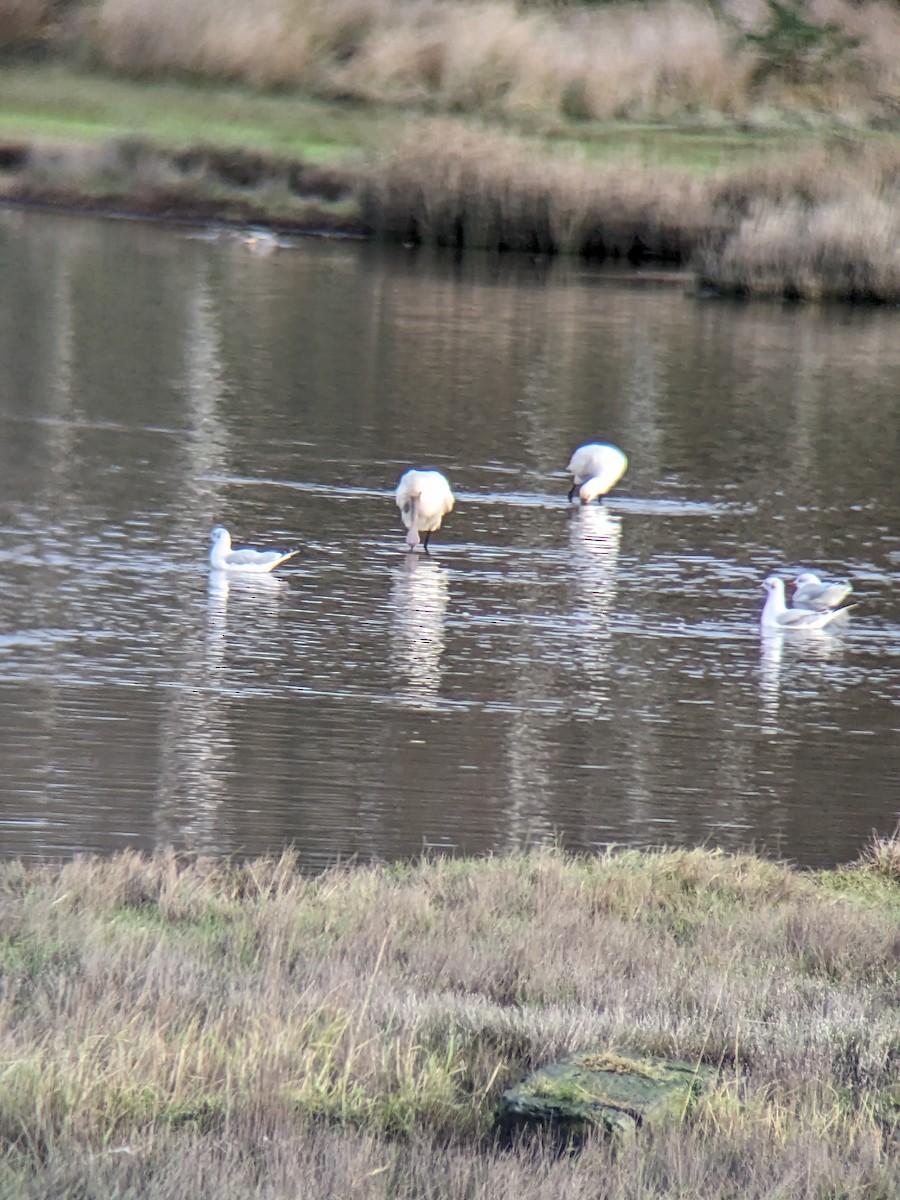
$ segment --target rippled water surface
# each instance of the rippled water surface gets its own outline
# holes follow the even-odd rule
[[[6,213],[0,217],[0,817],[4,854],[30,857],[172,844],[214,854],[256,854],[294,843],[311,867],[346,855],[394,857],[436,848],[480,853],[556,839],[577,849],[617,842],[754,846],[812,865],[852,858],[873,832],[891,833],[900,807],[900,484],[900,314],[896,310],[737,305],[693,299],[671,284],[611,279],[572,264],[428,257],[347,243],[304,241],[270,255],[169,229]],[[803,567],[852,575],[861,606],[832,632],[760,639],[761,578]],[[427,556],[407,554],[391,490],[409,464],[437,466],[450,476],[458,501]],[[567,506],[565,464],[579,442],[611,439],[630,454],[631,469],[605,506]],[[274,578],[220,581],[205,569],[209,529],[220,521],[245,543],[304,550]]]

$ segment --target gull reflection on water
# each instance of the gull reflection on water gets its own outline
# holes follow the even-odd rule
[[[167,707],[162,729],[158,791],[157,822],[161,843],[185,844],[198,852],[220,853],[228,838],[224,827],[228,820],[231,780],[235,770],[235,748],[230,720],[233,690],[240,684],[241,643],[252,637],[254,651],[270,642],[273,632],[265,629],[267,612],[277,622],[277,607],[271,599],[280,597],[286,584],[268,576],[231,577],[224,571],[208,572],[205,642],[201,638],[185,640],[178,673],[167,690]],[[247,623],[234,614],[229,628],[229,600],[244,601],[248,609],[252,606],[253,620]],[[235,678],[228,674],[233,653],[237,669]]]
[[[622,529],[621,517],[601,505],[585,505],[572,514],[569,531],[569,543],[578,604],[577,624],[578,646],[578,659],[583,675],[579,685],[579,695],[590,711],[599,715],[608,711],[611,638],[611,619],[614,609],[618,585],[618,563]]]
[[[781,732],[782,728],[778,720],[781,697],[783,661],[787,649],[790,669],[789,677],[796,673],[797,664],[802,662],[833,663],[843,655],[843,644],[828,628],[799,630],[766,630],[761,635],[759,685],[761,724],[763,730],[770,733]]]
[[[782,661],[783,657],[785,634],[779,630],[762,632],[761,640],[759,690],[762,728],[767,732],[778,732],[778,714],[780,702]]]
[[[283,579],[269,574],[231,573],[222,570],[210,569],[208,580],[207,607],[207,667],[216,667],[222,665],[228,630],[228,605],[230,596],[247,599],[258,605],[262,601],[265,608],[271,609],[271,601],[276,600],[283,594],[287,586]]]
[[[445,619],[449,596],[448,573],[436,560],[408,553],[393,571],[390,600],[391,610],[390,643],[392,669],[401,683],[398,695],[402,704],[426,708],[434,707],[439,694],[442,674],[442,658],[445,647]]]

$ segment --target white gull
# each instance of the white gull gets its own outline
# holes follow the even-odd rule
[[[837,608],[853,590],[850,582],[845,579],[823,581],[816,573],[804,572],[797,576],[793,585],[795,589],[792,600],[793,607],[820,612]]]
[[[211,531],[210,568],[216,570],[262,574],[270,572],[277,566],[299,553],[299,548],[284,552],[271,550],[263,551],[250,548],[234,550],[229,532],[222,526],[217,526]]]
[[[785,603],[784,582],[779,576],[768,576],[760,586],[767,592],[767,598],[761,613],[760,622],[763,631],[780,630],[805,630],[820,629],[853,606],[847,606],[842,609],[827,609],[823,611],[816,611],[808,609],[788,608]]]

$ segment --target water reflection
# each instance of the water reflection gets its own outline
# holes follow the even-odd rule
[[[223,360],[223,336],[217,302],[209,281],[208,267],[202,266],[184,297],[184,358],[182,384],[188,420],[182,443],[186,482],[191,494],[189,503],[180,509],[177,532],[187,538],[196,538],[201,528],[206,528],[218,518],[222,495],[221,477],[225,474],[232,438],[223,410],[226,388]]]
[[[622,528],[621,517],[603,505],[582,505],[570,515],[569,542],[577,605],[574,625],[576,644],[573,655],[581,677],[578,690],[578,703],[589,715],[608,717],[610,696],[610,655],[612,642],[611,625],[618,588],[618,565]]]
[[[208,629],[223,640],[227,629],[228,603],[231,595],[261,602],[274,613],[275,609],[273,602],[283,595],[287,586],[287,581],[276,575],[264,573],[231,573],[227,571],[211,569],[208,573],[207,599]]]
[[[844,652],[843,644],[830,628],[797,631],[767,630],[761,634],[759,686],[762,731],[772,734],[782,732],[783,726],[779,719],[779,709],[782,699],[782,690],[785,683],[791,684],[794,700],[799,695],[808,701],[818,700],[832,682],[829,676],[829,668],[840,661]],[[799,670],[805,664],[815,664],[815,673],[810,682],[803,685],[808,672]],[[782,679],[786,650],[787,652],[787,680]]]
[[[180,841],[203,853],[216,843],[220,828],[220,811],[227,800],[228,780],[233,773],[234,752],[227,724],[227,703],[214,675],[225,660],[228,582],[213,577],[222,573],[209,572],[207,635],[204,654],[203,643],[193,637],[183,638],[179,649],[177,674],[168,682],[160,733],[160,769],[157,787],[156,829],[161,843]]]
[[[407,552],[393,572],[390,599],[391,617],[390,638],[392,670],[399,683],[397,696],[401,704],[424,708],[433,708],[439,696],[442,673],[442,660],[445,648],[445,623],[449,594],[448,572],[436,559]]]
[[[760,642],[751,585],[775,564],[809,560],[873,581],[897,576],[900,312],[698,304],[670,290],[618,288],[562,262],[535,273],[471,256],[463,263],[311,241],[271,258],[250,256],[238,242],[186,240],[147,226],[0,217],[0,482],[0,823],[10,855],[185,842],[219,854],[266,851],[294,840],[306,854],[414,854],[428,838],[477,853],[557,834],[568,844],[710,839],[735,847],[780,832],[779,850],[812,864],[852,856],[873,827],[892,829],[897,805],[900,595],[886,588],[845,633]],[[439,558],[399,555],[389,488],[408,462],[437,456],[462,497]],[[266,545],[297,540],[310,551],[283,580],[207,576],[207,531],[221,520]],[[608,504],[566,508],[562,467],[574,446],[595,435],[624,446],[632,468]]]
[[[781,674],[785,635],[780,631],[764,631],[761,636],[760,677],[759,681],[760,703],[762,718],[762,727],[765,732],[773,733],[778,731],[778,713],[781,697]]]
[[[223,822],[228,825],[230,798],[238,768],[232,714],[235,695],[257,688],[280,668],[278,645],[280,608],[288,589],[285,581],[271,576],[230,576],[227,572],[211,570],[208,574],[205,642],[189,633],[195,610],[191,606],[186,613],[176,675],[168,681],[160,744],[160,770],[158,782],[157,835],[161,843],[182,842],[199,852],[213,852],[223,839]]]

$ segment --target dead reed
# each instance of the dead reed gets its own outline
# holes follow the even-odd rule
[[[711,236],[693,263],[700,277],[720,291],[745,295],[765,295],[796,299],[829,299],[895,302],[900,298],[900,152],[894,145],[868,150],[852,146],[826,154],[820,150],[798,157],[794,162],[733,177],[718,188],[718,205],[730,218],[723,236]]]
[[[481,861],[440,859],[407,865],[335,868],[313,879],[302,876],[294,855],[242,864],[183,861],[171,854],[79,860],[56,866],[0,865],[0,1137],[0,1191],[19,1196],[282,1196],[463,1197],[629,1196],[900,1195],[897,1095],[898,896],[896,875],[884,870],[897,848],[875,843],[859,865],[816,878],[755,858],[700,851],[614,852],[592,859],[572,859],[551,850]],[[570,1051],[607,1046],[709,1062],[720,1066],[720,1086],[702,1102],[692,1122],[616,1154],[597,1144],[576,1160],[560,1160],[537,1145],[504,1154],[491,1145],[492,1115],[500,1089],[528,1068]]]
[[[892,143],[867,148],[850,141],[714,176],[629,165],[599,167],[561,154],[537,157],[511,138],[432,123],[416,129],[368,172],[361,193],[365,224],[386,238],[459,247],[526,250],[535,253],[573,253],[600,259],[623,258],[640,263],[658,260],[691,266],[703,284],[724,293],[803,299],[830,299],[896,302],[900,295],[900,152]]]
[[[848,120],[892,119],[900,91],[900,13],[889,0],[791,0],[779,7],[766,0],[729,0],[713,5],[676,0],[601,5],[585,3],[515,3],[511,0],[270,0],[193,0],[189,5],[173,0],[77,0],[51,7],[66,19],[47,21],[47,0],[6,0],[8,32],[0,21],[0,46],[15,40],[23,21],[78,57],[137,74],[185,73],[208,79],[237,80],[259,87],[297,87],[323,95],[546,123],[614,117],[645,120],[726,116],[750,117],[773,108],[788,112],[839,112]]]
[[[33,43],[39,40],[46,29],[52,6],[52,0],[4,0],[0,7],[0,49],[7,47],[19,47]]]
[[[582,158],[560,154],[539,156],[513,139],[494,133],[434,121],[411,127],[408,136],[376,163],[364,178],[361,200],[363,221],[385,238],[458,247],[526,250],[533,253],[573,253],[596,258],[662,259],[685,262],[715,221],[707,185],[697,174],[630,165],[626,168],[589,165]]]

